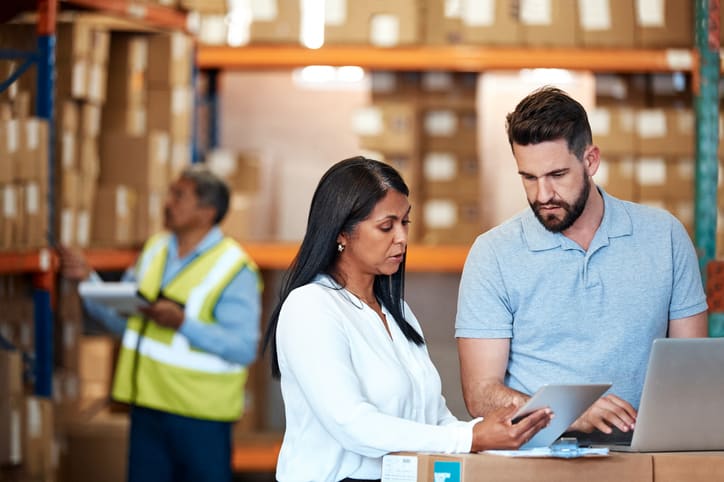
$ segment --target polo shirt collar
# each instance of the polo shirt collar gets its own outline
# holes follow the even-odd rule
[[[594,237],[594,241],[605,239],[604,244],[607,244],[608,239],[632,234],[632,222],[630,216],[623,203],[619,200],[609,195],[601,188],[596,186],[601,194],[604,202],[604,215],[600,225]],[[553,233],[545,229],[535,216],[533,210],[530,208],[520,214],[524,239],[530,251],[542,251],[557,248],[571,248],[571,243],[562,233]]]

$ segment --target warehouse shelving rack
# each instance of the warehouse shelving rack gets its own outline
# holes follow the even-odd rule
[[[691,74],[695,92],[696,150],[695,240],[703,273],[715,256],[717,210],[718,84],[721,68],[719,45],[719,0],[695,0],[696,38],[694,49],[561,49],[499,48],[469,46],[389,48],[328,46],[315,50],[292,46],[197,47],[195,76],[207,75],[208,87],[205,99],[211,110],[208,137],[210,148],[218,144],[217,85],[219,72],[225,70],[286,69],[311,65],[343,66],[353,64],[368,69],[403,70],[439,70],[480,72],[488,70],[534,68],[538,67],[625,73],[682,72]],[[38,92],[36,114],[52,123],[54,115],[55,25],[59,4],[112,16],[116,21],[135,23],[161,29],[187,29],[190,21],[186,13],[174,9],[124,0],[39,0],[37,10],[37,50],[33,52],[0,52],[0,58],[21,58],[26,61],[10,79],[0,79],[1,91],[35,63],[38,69]],[[35,394],[48,397],[52,394],[53,344],[53,297],[58,263],[52,249],[43,248],[26,252],[0,253],[0,274],[32,273],[34,284],[36,369]],[[409,247],[407,270],[421,272],[460,272],[467,254],[468,246],[431,246],[415,245]],[[245,243],[245,248],[262,269],[286,269],[296,252],[297,244],[266,243]],[[86,252],[90,264],[97,270],[121,270],[134,263],[138,251],[130,249],[93,249]],[[53,219],[53,129],[50,129],[49,219]],[[234,467],[254,465],[236,452]],[[278,441],[269,441],[270,452],[278,451]],[[201,158],[194,143],[194,160]]]

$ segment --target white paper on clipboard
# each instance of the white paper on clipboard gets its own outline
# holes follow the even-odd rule
[[[137,313],[139,307],[147,306],[150,304],[138,294],[138,285],[134,282],[105,282],[101,283],[84,281],[80,283],[78,289],[80,296],[87,300],[99,303],[116,310],[120,315],[129,315]]]

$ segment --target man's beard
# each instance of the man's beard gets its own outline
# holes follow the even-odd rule
[[[587,200],[589,196],[591,187],[588,179],[584,174],[582,190],[572,205],[564,201],[552,201],[545,203],[540,203],[537,201],[529,203],[536,217],[543,226],[549,231],[555,233],[562,232],[571,227],[580,216],[585,208]],[[564,212],[563,218],[559,219],[552,214],[542,214],[540,211],[542,205],[548,207],[555,206],[560,207]]]

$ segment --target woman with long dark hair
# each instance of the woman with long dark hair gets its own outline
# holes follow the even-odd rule
[[[460,422],[450,412],[441,393],[441,380],[428,355],[420,325],[404,299],[404,270],[410,209],[408,188],[396,170],[387,164],[357,156],[335,164],[322,177],[312,199],[306,233],[298,253],[287,274],[266,333],[265,346],[270,349],[273,375],[280,377],[286,417],[286,429],[277,467],[277,479],[282,482],[307,481],[380,480],[382,455],[395,451],[469,452],[493,448],[518,448],[550,421],[550,410],[540,410],[513,425],[511,421],[515,406],[499,410],[482,421]]]

